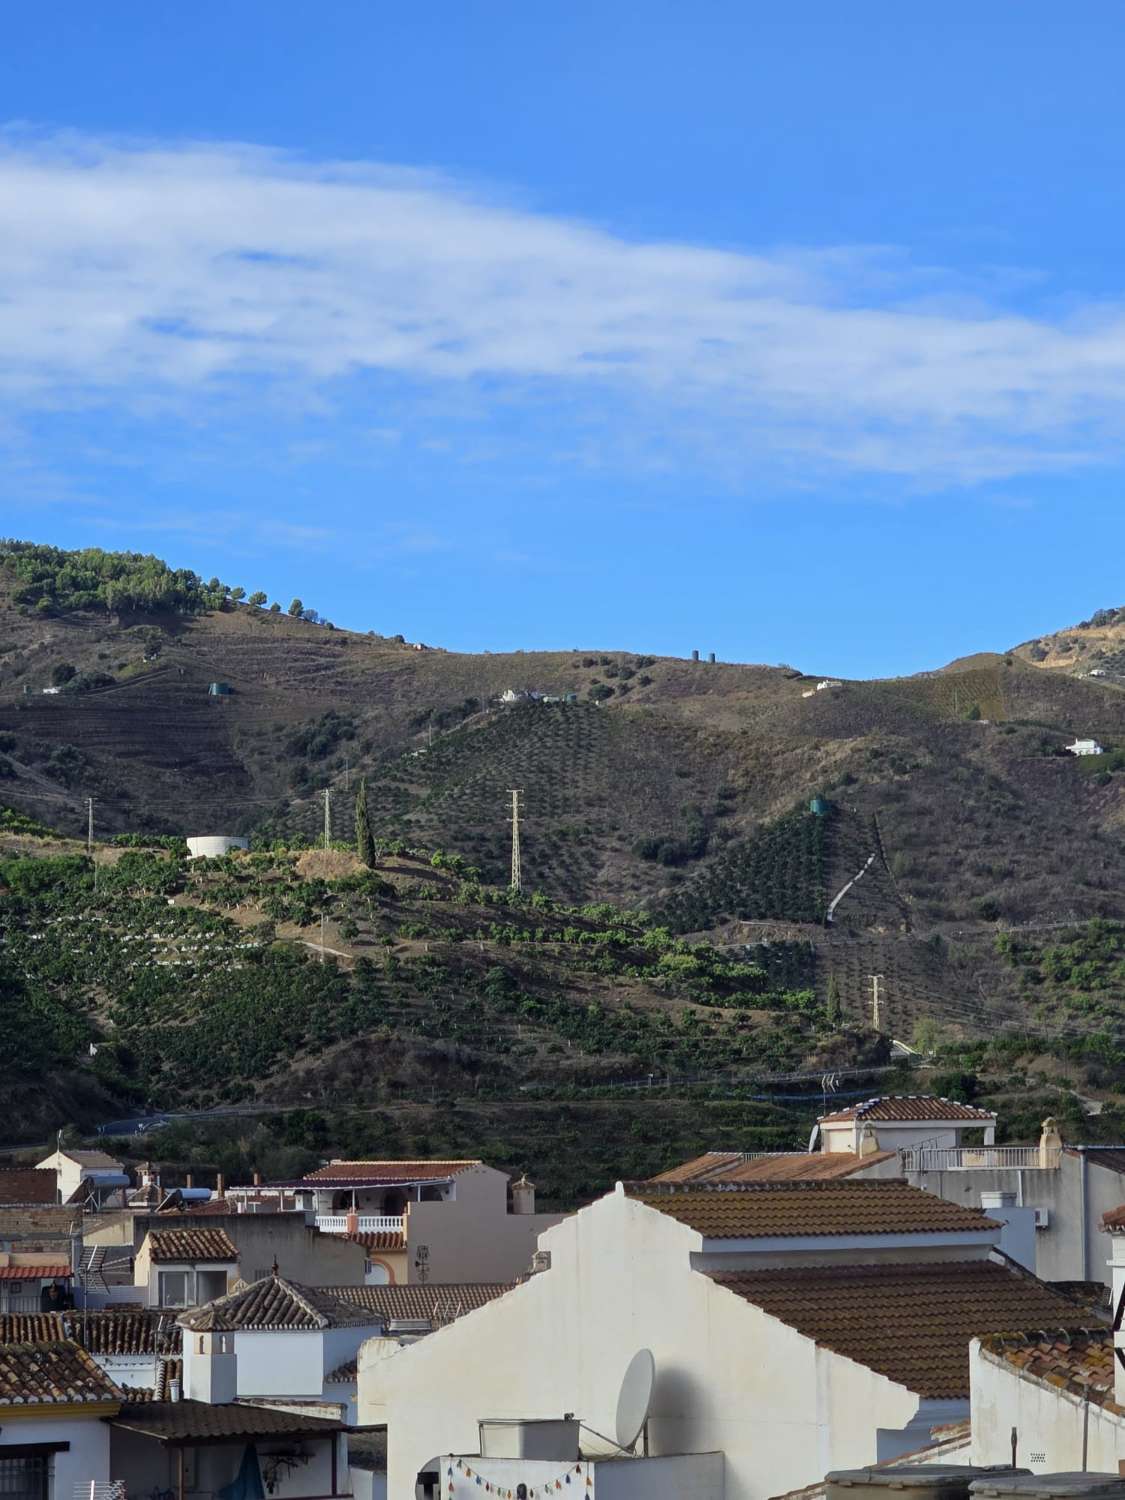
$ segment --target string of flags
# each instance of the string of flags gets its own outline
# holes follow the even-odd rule
[[[462,1458],[450,1458],[446,1462],[446,1497],[490,1494],[501,1500],[547,1500],[551,1497],[566,1495],[569,1500],[588,1500],[594,1494],[594,1483],[588,1462],[569,1465],[554,1478],[543,1479],[532,1485],[520,1482],[513,1487],[499,1484],[476,1471]]]

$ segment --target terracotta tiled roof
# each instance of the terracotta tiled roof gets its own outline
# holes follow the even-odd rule
[[[29,1205],[34,1204],[54,1205],[56,1201],[56,1177],[53,1171],[34,1168],[0,1167],[0,1203]]]
[[[179,1325],[174,1315],[156,1310],[118,1308],[89,1311],[69,1311],[62,1314],[69,1336],[93,1354],[100,1355],[169,1354],[178,1353],[181,1340]]]
[[[274,1409],[242,1404],[217,1405],[191,1400],[153,1402],[133,1404],[124,1407],[111,1425],[140,1433],[172,1445],[204,1443],[209,1439],[308,1437],[327,1435],[343,1429],[341,1421],[307,1416],[299,1412],[288,1413]]]
[[[64,1322],[64,1316],[61,1311],[44,1313],[9,1313],[0,1315],[0,1344],[44,1343],[65,1340],[70,1337]]]
[[[1103,1215],[1102,1224],[1103,1229],[1110,1232],[1125,1232],[1125,1204],[1107,1212]]]
[[[343,1300],[331,1291],[310,1288],[277,1276],[269,1276],[231,1293],[181,1317],[181,1326],[197,1331],[289,1328],[322,1329],[337,1326],[370,1324],[372,1316],[354,1302]]]
[[[61,1154],[91,1170],[100,1171],[116,1171],[121,1172],[125,1169],[120,1161],[99,1150],[94,1149],[84,1150],[74,1150],[64,1149]]]
[[[996,1231],[1000,1226],[976,1209],[947,1201],[897,1179],[847,1179],[836,1181],[664,1184],[644,1183],[625,1185],[629,1196],[710,1238],[813,1237],[845,1235],[916,1234]]]
[[[480,1160],[461,1160],[345,1161],[341,1160],[332,1162],[306,1175],[302,1182],[315,1187],[364,1182],[373,1185],[387,1185],[431,1181],[442,1181],[472,1168],[484,1165]]]
[[[320,1290],[364,1308],[386,1320],[425,1320],[444,1324],[480,1307],[511,1290],[516,1283],[435,1284],[431,1283],[325,1288]]]
[[[342,1236],[348,1240],[361,1246],[369,1252],[392,1252],[405,1250],[405,1233],[401,1230],[397,1231],[363,1232]]]
[[[356,1358],[343,1364],[326,1376],[326,1383],[331,1384],[351,1383],[358,1380],[358,1359]]]
[[[0,1404],[32,1405],[70,1403],[121,1402],[122,1392],[99,1367],[87,1351],[67,1340],[53,1340],[49,1342],[0,1345]]]
[[[920,1396],[941,1399],[968,1397],[969,1391],[969,1344],[972,1338],[1007,1330],[1039,1327],[1081,1329],[1085,1313],[1032,1276],[989,1260],[786,1268],[714,1274],[716,1282],[824,1346],[899,1383]]]
[[[0,1281],[23,1281],[41,1279],[52,1279],[59,1280],[69,1278],[72,1273],[68,1260],[38,1263],[0,1266]]]
[[[178,1353],[180,1345],[180,1329],[173,1315],[156,1311],[117,1308],[88,1311],[72,1310],[44,1313],[11,1313],[0,1315],[0,1344],[53,1342],[69,1339],[96,1356]]]
[[[876,1097],[849,1107],[820,1117],[821,1123],[833,1123],[857,1120],[876,1122],[956,1121],[977,1122],[995,1122],[995,1112],[939,1097],[919,1095]]]
[[[155,1262],[213,1261],[229,1262],[238,1260],[238,1250],[224,1229],[186,1227],[153,1229],[147,1235],[151,1258]]]
[[[668,1182],[822,1180],[845,1177],[876,1164],[892,1159],[896,1153],[882,1150],[865,1156],[841,1152],[804,1152],[752,1154],[712,1151],[654,1176],[652,1182]]]
[[[1120,1415],[1125,1415],[1125,1409],[1114,1402],[1114,1355],[1112,1330],[1107,1327],[1077,1331],[1045,1329],[1021,1334],[999,1334],[982,1339],[982,1348],[991,1355],[1027,1375],[1079,1396],[1088,1393],[1090,1401]]]
[[[180,1381],[182,1387],[183,1373],[183,1360],[177,1357],[160,1359],[158,1367],[156,1387],[123,1386],[129,1406],[141,1403],[166,1402],[171,1399],[170,1390],[172,1381]]]

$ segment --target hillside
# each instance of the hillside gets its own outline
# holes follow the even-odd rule
[[[53,871],[33,893],[26,871],[0,889],[10,990],[31,985],[44,1018],[44,1089],[13,1060],[11,1104],[37,1129],[73,1112],[89,1122],[142,1108],[210,1108],[244,1102],[316,1107],[373,1090],[391,1112],[423,1108],[422,1136],[433,1138],[438,1100],[473,1100],[484,1135],[504,1115],[545,1087],[619,1110],[603,1093],[647,1074],[709,1080],[726,1100],[762,1090],[762,1074],[869,1063],[886,1044],[870,1034],[872,975],[882,976],[882,1029],[898,1038],[937,1037],[951,1062],[1010,1077],[1013,1045],[1056,1059],[1059,1083],[1098,1088],[1113,1105],[1124,970],[1070,965],[1061,990],[1012,960],[1007,940],[1080,948],[1091,931],[1125,932],[1125,698],[1109,680],[1046,670],[1026,653],[980,654],[915,678],[829,684],[790,668],[703,662],[597,650],[470,655],[344,631],[128,554],[6,553],[0,543],[0,801],[17,811],[0,822],[0,854]],[[99,890],[80,861],[90,796],[98,839],[246,832],[260,853],[213,868],[186,867],[172,849],[129,856],[99,841]],[[313,876],[300,847],[321,840],[327,790],[334,840],[350,845],[359,777],[383,851],[375,875],[346,867]],[[522,790],[523,904],[507,894],[510,788]],[[215,962],[197,972],[188,953],[204,941],[238,979],[219,988]],[[1097,736],[1107,754],[1077,761],[1062,748],[1075,734]],[[332,962],[314,961],[323,912]],[[119,965],[145,951],[144,982]],[[988,1037],[1002,1050],[989,1062],[971,1051]],[[17,814],[60,833],[38,840]],[[564,1179],[546,1126],[548,1171]],[[69,1066],[93,1040],[97,1057]]]
[[[1013,649],[1013,654],[1020,659],[1046,669],[1099,680],[1105,685],[1118,688],[1125,687],[1125,607],[1096,610],[1086,621],[1021,644]]]
[[[15,830],[0,834],[0,992],[5,1020],[0,1089],[5,1118],[33,1134],[73,1118],[88,1126],[114,1116],[161,1111],[354,1109],[358,1117],[434,1100],[470,1102],[495,1133],[510,1118],[515,1101],[583,1099],[604,1113],[615,1091],[650,1076],[700,1079],[730,1095],[772,1073],[804,1067],[831,1036],[835,1062],[885,1063],[886,1042],[823,1012],[807,985],[811,970],[805,950],[776,948],[759,962],[685,940],[603,904],[576,908],[483,885],[458,857],[386,848],[372,871],[345,850],[250,854],[189,863],[175,848],[96,847],[92,858],[64,841]],[[538,1164],[560,1195],[566,1167],[552,1150]]]
[[[1039,671],[1015,656],[961,671],[825,689],[793,670],[589,651],[464,655],[310,623],[202,589],[189,611],[107,612],[105,608],[39,609],[0,557],[0,792],[11,805],[65,831],[81,835],[92,795],[98,832],[235,832],[316,837],[323,823],[322,790],[332,791],[333,834],[349,839],[356,777],[367,776],[376,832],[458,850],[495,882],[507,876],[509,787],[523,791],[523,867],[528,883],[566,901],[606,900],[673,912],[700,929],[737,917],[819,919],[822,903],[856,872],[848,862],[877,850],[884,874],[844,902],[836,920],[889,931],[974,922],[1124,914],[1125,876],[1118,833],[1124,814],[1117,767],[1077,765],[1061,748],[1073,734],[1094,734],[1109,748],[1125,744],[1125,699],[1102,683]],[[801,901],[744,902],[734,871],[752,866],[768,830],[818,794],[834,801],[843,815],[821,859],[824,890]],[[499,703],[509,688],[577,701]],[[229,695],[209,695],[211,682],[229,684]]]

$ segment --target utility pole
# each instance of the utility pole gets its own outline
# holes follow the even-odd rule
[[[881,1032],[883,1028],[883,987],[885,983],[884,975],[869,975],[872,986],[872,1027],[877,1032]]]
[[[510,794],[512,799],[510,820],[512,825],[511,871],[510,887],[517,892],[522,890],[519,814],[521,790],[510,789]]]
[[[92,796],[87,796],[87,803],[88,821],[87,832],[87,852],[92,855],[93,843],[93,829],[94,825],[93,812],[93,800]]]
[[[323,836],[325,849],[329,849],[330,843],[331,831],[330,790],[326,788],[323,792],[324,804],[324,831]]]

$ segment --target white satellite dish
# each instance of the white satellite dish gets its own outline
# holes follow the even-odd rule
[[[616,1439],[620,1448],[631,1451],[644,1428],[649,1413],[655,1376],[655,1363],[652,1351],[643,1347],[632,1358],[624,1376],[618,1400],[616,1416]]]

